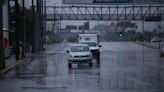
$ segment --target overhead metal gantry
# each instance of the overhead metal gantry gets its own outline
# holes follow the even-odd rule
[[[140,20],[157,21],[164,20],[164,5],[123,5],[117,6],[119,5],[107,6],[91,6],[87,5],[89,6],[47,6],[47,11],[46,19],[47,21],[62,20]],[[52,12],[47,12],[49,11],[51,11]]]

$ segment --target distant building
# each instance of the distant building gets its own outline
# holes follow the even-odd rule
[[[62,0],[62,3],[65,4],[92,4],[93,2],[93,0]]]
[[[110,24],[112,25],[104,24],[98,24],[94,26],[92,30],[97,31],[106,32],[106,31],[110,32],[114,32],[115,31],[115,27],[116,25],[112,23]]]
[[[93,3],[128,3],[132,0],[93,0]]]
[[[112,4],[119,3],[124,4],[129,3],[133,4],[133,3],[137,4],[136,3],[142,4],[140,3],[147,4],[157,4],[164,3],[164,0],[62,0],[62,3],[65,4]]]
[[[134,29],[135,28],[136,30],[137,27],[135,23],[127,22],[111,22],[111,24],[98,24],[94,26],[92,30],[96,31],[105,32],[115,32],[124,31],[128,28],[130,28]]]
[[[94,26],[92,30],[96,30],[105,31],[110,30],[110,26],[105,24],[98,24]]]
[[[75,25],[66,25],[66,30],[77,30],[77,26]]]
[[[84,25],[84,30],[89,30],[90,29],[89,22],[85,22]]]
[[[78,29],[79,30],[90,30],[89,23],[90,22],[85,22],[84,24],[79,26]]]

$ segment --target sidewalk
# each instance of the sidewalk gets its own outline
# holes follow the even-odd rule
[[[7,72],[11,70],[17,66],[26,62],[27,60],[28,62],[28,58],[29,59],[36,55],[41,54],[41,52],[37,52],[39,53],[33,53],[35,54],[30,53],[26,53],[25,56],[25,58],[20,59],[16,61],[15,56],[14,55],[9,57],[10,58],[5,59],[6,68],[2,70],[0,70],[0,76],[2,76],[7,73]],[[48,44],[44,44],[44,49],[47,49],[48,48]]]
[[[162,83],[162,86],[164,86],[164,56],[162,59],[161,66],[161,70],[160,74]]]
[[[155,49],[159,49],[159,46],[156,44],[149,42],[142,42],[138,41],[135,43],[142,45],[146,47]]]
[[[159,69],[160,73],[161,83],[161,86],[164,90],[163,85],[164,87],[164,57],[161,57],[161,60],[159,68],[160,66],[160,71]],[[137,44],[142,45],[146,47],[156,49],[160,49],[159,46],[159,44],[158,43],[146,42],[136,42]],[[161,47],[163,43],[161,43],[160,46]]]
[[[16,61],[16,60],[14,56],[10,56],[9,58],[5,59],[6,68],[2,70],[0,70],[0,76],[2,76],[9,71],[20,64],[21,64],[27,60],[31,55],[32,54],[26,54],[26,57],[22,59],[20,59]]]

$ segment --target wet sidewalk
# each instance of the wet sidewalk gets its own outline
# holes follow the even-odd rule
[[[0,71],[0,76],[4,76],[4,75],[8,73],[6,72],[8,72],[14,68],[18,66],[24,62],[26,62],[28,58],[30,58],[32,54],[28,53],[26,53],[24,58],[20,58],[19,60],[16,60],[16,57],[13,55],[9,56],[11,57],[5,58],[5,69],[1,70]]]
[[[101,64],[98,68],[94,59],[93,62],[93,67],[89,68],[87,64],[79,65],[74,64],[72,69],[67,67],[68,61],[68,55],[65,50],[69,49],[69,44],[62,44],[52,45],[43,53],[39,53],[32,56],[25,62],[19,65],[13,69],[7,74],[4,77],[0,79],[0,90],[3,90],[5,92],[11,92],[164,92],[163,87],[162,80],[163,75],[162,70],[160,74],[161,66],[161,61],[158,49],[147,48],[137,44],[133,43],[102,43],[101,54]],[[144,50],[144,59],[143,54],[142,50]]]
[[[159,45],[157,43],[152,43],[152,42],[141,42],[141,41],[137,41],[136,43],[144,46],[149,48],[158,49],[159,48]],[[161,45],[160,45],[161,46]]]
[[[161,74],[160,72],[161,77],[162,85],[164,85],[164,56],[161,61]],[[164,87],[163,88],[164,90]]]
[[[6,68],[7,67],[8,67],[13,64],[16,63],[16,60],[14,55],[10,56],[10,57],[5,59]]]

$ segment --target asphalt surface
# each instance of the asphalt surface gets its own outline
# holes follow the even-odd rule
[[[0,78],[0,92],[164,92],[164,88],[163,81],[161,74],[161,61],[158,49],[148,48],[132,42],[113,42],[105,43],[101,43],[102,47],[101,48],[101,62],[100,66],[97,66],[96,62],[97,61],[93,60],[93,67],[89,67],[88,64],[84,64],[80,65],[74,64],[71,70],[68,67],[68,54],[65,52],[70,48],[71,43],[65,43],[53,45],[49,46],[46,51],[40,53],[33,56],[27,61],[21,65],[20,65],[11,71],[5,76]]]

